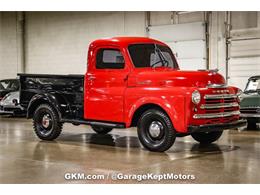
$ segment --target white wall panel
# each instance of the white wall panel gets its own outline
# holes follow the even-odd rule
[[[177,24],[186,23],[199,22],[204,21],[204,12],[184,12],[168,11],[152,11],[154,12],[150,12],[150,25],[153,26],[160,25]]]
[[[194,70],[205,69],[206,64],[206,60],[202,59],[196,59],[192,58],[194,59],[178,59],[178,62],[181,70]]]
[[[186,23],[199,22],[204,21],[204,12],[185,12],[187,13],[179,14],[178,17],[178,23]]]
[[[232,58],[239,57],[237,58],[247,57],[251,57],[260,56],[260,39],[252,39],[250,40],[242,40],[232,41],[231,44],[230,53],[230,57]]]
[[[259,75],[260,75],[260,39],[238,40],[233,40],[231,39],[230,47],[229,72],[229,83],[231,83],[236,86],[237,86],[242,89],[244,89],[248,78],[252,76]]]
[[[86,66],[87,52],[89,43],[96,39],[107,37],[130,35],[133,36],[145,36],[145,12],[57,12],[30,12],[26,14],[27,26],[27,57],[26,55],[27,62],[26,73],[33,73],[80,74],[85,74]]]
[[[244,89],[246,84],[249,77],[256,75],[260,75],[260,28],[251,28],[255,26],[248,26],[245,29],[245,21],[249,19],[246,16],[245,20],[241,21],[241,24],[244,24],[243,29],[235,29],[230,32],[231,36],[229,48],[229,62],[228,60],[229,83],[239,87],[239,88]]]
[[[1,14],[0,12],[1,17],[0,18],[0,32],[1,30],[0,37],[0,79],[15,78],[18,71],[17,47],[16,20],[16,13],[14,12],[2,12]]]
[[[186,58],[206,58],[205,41],[203,40],[193,40],[191,41],[186,41],[168,42],[168,44],[173,50],[176,55],[176,52],[179,59]]]
[[[257,12],[249,11],[246,11],[242,12],[231,12],[231,21],[232,29],[247,29],[257,27]]]
[[[228,85],[237,87],[241,89],[242,90],[244,90],[247,82],[248,81],[248,77],[232,77],[232,79],[230,79]]]
[[[161,40],[165,42],[170,46],[174,53],[181,69],[189,70],[206,69],[206,51],[205,30],[205,26],[203,22],[198,22],[194,23],[179,24],[171,25],[151,26],[149,29],[149,36],[153,38]]]
[[[149,36],[153,38],[168,42],[175,41],[195,40],[200,40],[205,39],[205,30],[204,23],[202,22],[197,22],[195,23],[176,24],[170,25],[153,26],[149,27]]]
[[[155,12],[150,12],[150,23],[152,26],[159,25],[163,25],[172,24],[173,20],[172,19],[173,12],[167,11],[164,12],[160,11],[161,12],[157,11],[153,11]]]
[[[226,12],[213,12],[210,14],[209,25],[209,68],[212,69],[218,69],[220,74],[222,74],[226,79],[226,73],[227,75],[226,68],[226,46],[225,29],[226,31],[225,22],[227,17]]]

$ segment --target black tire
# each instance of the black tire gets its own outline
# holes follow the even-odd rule
[[[50,141],[56,139],[60,134],[62,130],[63,124],[64,123],[59,122],[59,117],[57,111],[53,109],[50,105],[46,104],[42,104],[35,110],[33,118],[33,124],[34,130],[38,138],[43,139],[41,140],[46,140]]]
[[[256,130],[257,128],[256,121],[254,120],[247,120],[247,130]]]
[[[209,144],[214,142],[218,140],[221,136],[223,132],[224,131],[215,131],[211,132],[200,132],[191,134],[191,135],[193,138],[195,140],[201,143],[202,144]]]
[[[174,128],[169,118],[166,113],[158,109],[150,109],[143,113],[138,122],[137,128],[138,132],[138,136],[141,143],[145,148],[151,151],[158,152],[163,152],[169,149],[174,144],[176,137],[176,133]]]
[[[108,128],[99,126],[91,126],[91,127],[93,130],[94,131],[98,134],[103,134],[103,135],[108,133],[112,131],[113,129],[112,128]]]

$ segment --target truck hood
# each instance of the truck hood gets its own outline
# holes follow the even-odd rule
[[[188,87],[199,87],[201,88],[206,87],[210,84],[225,84],[225,80],[224,77],[215,71],[184,71],[176,70],[168,68],[159,68],[151,69],[152,68],[144,70],[139,70],[132,75],[136,75],[137,83],[138,84],[150,83],[151,84],[157,84],[161,85],[163,84],[175,86]]]
[[[243,94],[241,97],[240,107],[242,108],[245,107],[259,107],[260,105],[260,95],[257,93],[253,93],[249,94]]]

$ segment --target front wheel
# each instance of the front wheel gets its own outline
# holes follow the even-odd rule
[[[159,152],[163,152],[169,149],[173,144],[175,142],[176,134],[170,119],[169,118],[163,111],[155,109],[150,109],[143,113],[143,114],[139,120],[137,128],[138,132],[138,136],[140,141],[145,148],[151,151]]]
[[[63,124],[59,122],[59,119],[58,114],[50,105],[46,104],[42,104],[35,110],[33,120],[33,124],[34,130],[36,134],[40,139],[45,140],[53,140],[57,138],[60,134],[61,133]]]
[[[201,143],[202,144],[209,144],[218,140],[221,136],[223,132],[224,131],[214,131],[212,132],[200,132],[191,134],[191,135],[193,138],[195,140]]]
[[[91,126],[94,131],[98,134],[106,134],[112,131],[113,129],[112,128],[108,128],[99,126]]]

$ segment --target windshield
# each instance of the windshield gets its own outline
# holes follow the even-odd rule
[[[245,93],[252,93],[256,92],[260,90],[260,79],[251,79],[253,80],[249,80],[245,90]]]
[[[168,67],[178,69],[178,67],[177,62],[176,62],[171,50],[169,47],[156,44],[133,44],[135,45],[130,45],[128,48],[130,55],[135,67],[138,68],[154,67],[152,68],[160,67]]]
[[[19,82],[16,80],[2,80],[4,81],[0,81],[0,90],[3,91],[18,91],[19,89]]]

